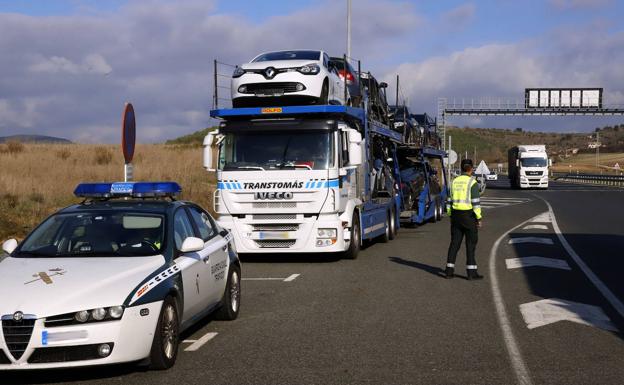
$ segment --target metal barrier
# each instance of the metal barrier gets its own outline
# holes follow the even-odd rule
[[[620,187],[624,187],[624,175],[609,175],[587,174],[568,174],[556,177],[555,180],[559,181],[563,181],[579,183],[584,184],[596,184],[603,185]]]

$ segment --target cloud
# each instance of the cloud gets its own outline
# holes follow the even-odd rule
[[[610,5],[614,2],[611,0],[550,0],[550,4],[555,7],[559,9],[573,9],[594,8],[598,8]]]
[[[295,48],[320,48],[340,56],[346,49],[345,10],[328,0],[287,15],[271,17],[261,22],[252,22],[239,15],[216,13],[214,1],[194,0],[172,2],[132,0],[114,12],[90,12],[67,16],[38,17],[15,14],[0,14],[0,52],[7,53],[0,56],[0,136],[28,132],[60,136],[79,141],[96,142],[118,142],[120,117],[124,102],[133,101],[137,115],[138,141],[155,142],[179,136],[203,128],[212,123],[209,116],[212,98],[212,63],[215,58],[227,63],[237,64],[248,60],[261,51]],[[410,2],[360,0],[353,8],[353,56],[363,61],[370,68],[386,62],[393,51],[422,26],[423,21]]]
[[[476,7],[474,3],[466,3],[452,9],[448,11],[442,15],[442,21],[446,28],[455,29],[455,30],[464,28],[474,20],[475,15],[476,11]]]
[[[620,64],[624,59],[624,32],[612,33],[591,26],[584,29],[559,29],[541,38],[512,44],[493,44],[466,48],[445,56],[440,56],[413,63],[404,63],[388,71],[383,78],[391,85],[395,72],[400,74],[402,91],[414,111],[437,111],[437,97],[469,103],[489,98],[516,101],[522,106],[525,88],[534,87],[605,87],[604,101],[607,106],[624,105],[624,79]],[[564,126],[552,120],[525,118],[531,128],[556,128],[580,131],[600,125],[578,117]],[[518,122],[509,118],[490,121],[511,127]],[[454,121],[469,122],[464,119],[454,118]],[[389,90],[390,95],[394,94],[394,90]],[[611,120],[622,120],[616,117]]]

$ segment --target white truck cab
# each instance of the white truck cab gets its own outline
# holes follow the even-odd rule
[[[508,156],[509,177],[511,186],[517,188],[548,188],[549,180],[549,167],[552,164],[548,157],[545,145],[520,145],[509,149]]]

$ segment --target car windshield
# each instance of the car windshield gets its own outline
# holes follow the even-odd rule
[[[160,215],[146,213],[120,212],[81,212],[56,214],[49,218],[33,231],[25,240],[16,253],[16,257],[93,257],[146,256],[160,254],[162,249],[164,234],[164,218]]]
[[[318,51],[308,51],[305,50],[301,51],[287,51],[271,52],[263,54],[255,58],[252,62],[276,61],[279,60],[320,60],[321,53]]]
[[[521,163],[523,167],[543,167],[547,166],[547,159],[543,158],[532,157],[530,158],[523,158],[521,159]]]
[[[226,134],[221,146],[219,161],[219,170],[250,170],[287,169],[318,170],[327,169],[334,165],[333,134],[327,131],[308,131],[283,130],[270,132],[231,132]]]

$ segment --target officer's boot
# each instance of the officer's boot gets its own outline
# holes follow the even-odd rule
[[[478,272],[476,269],[468,269],[467,272],[467,279],[470,280],[480,280],[484,278],[481,274],[480,276]]]
[[[445,272],[445,278],[448,279],[452,279],[454,276],[454,268],[452,267],[448,267],[447,265]]]

